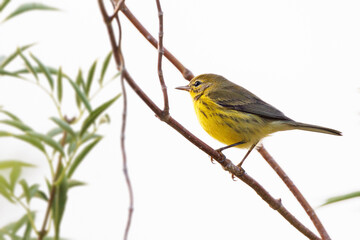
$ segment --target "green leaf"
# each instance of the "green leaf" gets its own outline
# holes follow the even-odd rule
[[[49,146],[53,148],[58,151],[61,155],[65,156],[65,154],[62,146],[57,142],[53,140],[53,139],[46,135],[34,132],[28,132],[27,134],[30,136],[35,138],[43,142]]]
[[[81,136],[86,132],[90,125],[94,123],[97,118],[109,107],[122,95],[120,94],[119,94],[110,100],[104,103],[93,111],[90,114],[84,121],[80,132],[80,136]]]
[[[56,188],[54,200],[52,206],[52,211],[53,215],[52,216],[54,221],[55,239],[59,239],[61,221],[65,210],[67,200],[68,184],[67,182],[68,180],[66,176],[62,179],[61,183],[60,183]]]
[[[23,131],[32,131],[32,129],[28,126],[21,122],[16,120],[12,120],[13,119],[9,120],[0,120],[0,123],[2,123],[16,128]]]
[[[50,119],[55,122],[58,126],[68,133],[74,137],[76,137],[76,133],[75,133],[70,125],[66,122],[58,118],[52,117]]]
[[[330,198],[327,199],[324,204],[320,205],[323,206],[337,202],[347,200],[353,198],[360,197],[360,191],[355,191],[357,192],[354,192],[342,195],[337,196]]]
[[[59,9],[40,3],[26,3],[21,5],[17,8],[4,19],[3,22],[4,22],[16,16],[24,13],[29,11],[38,10],[48,10],[55,11],[59,10]]]
[[[28,219],[26,226],[23,236],[21,239],[22,240],[29,240],[31,235],[32,230],[32,226],[30,221]]]
[[[5,161],[0,161],[0,169],[4,169],[18,167],[34,167],[35,165],[20,161],[16,160],[3,160]]]
[[[20,176],[22,168],[18,166],[14,166],[10,174],[10,188],[11,192],[14,192],[15,185],[17,182]]]
[[[19,183],[21,186],[23,190],[23,194],[21,195],[25,196],[25,197],[27,201],[28,204],[30,200],[29,187],[25,179],[21,179],[19,182]]]
[[[83,76],[82,71],[80,68],[78,71],[78,74],[76,78],[76,83],[80,89],[83,88],[81,89],[85,89],[85,84]]]
[[[15,115],[5,110],[2,110],[0,107],[0,112],[1,112],[9,117],[13,120],[21,122],[21,120]]]
[[[86,185],[86,183],[81,181],[71,179],[69,180],[68,181],[68,185],[69,189],[75,187],[82,186]]]
[[[3,10],[10,1],[11,0],[3,0],[1,4],[0,5],[0,12]]]
[[[62,99],[63,92],[62,81],[63,74],[62,72],[62,68],[60,67],[58,71],[57,78],[57,97],[59,102],[61,103]]]
[[[101,73],[99,81],[99,84],[102,86],[104,78],[106,72],[110,61],[112,56],[112,50],[106,57],[104,61],[102,66]]]
[[[0,188],[6,189],[10,190],[10,185],[5,178],[1,175],[0,176]]]
[[[0,65],[0,69],[2,69],[10,63],[13,59],[17,57],[19,53],[18,54],[18,50],[16,50],[16,51],[7,57],[2,61]],[[33,46],[35,44],[28,44],[30,45],[25,45],[19,48],[21,52],[22,51],[23,51]]]
[[[63,133],[63,129],[61,128],[57,128],[59,127],[55,128],[54,128],[49,131],[46,135],[52,138],[55,136],[59,135],[59,134]]]
[[[72,178],[71,177],[77,168],[83,160],[92,149],[101,139],[102,138],[98,138],[86,146],[77,156],[74,161],[71,165],[68,172],[68,178]]]
[[[26,135],[26,134],[24,135],[13,135],[13,137],[28,143],[32,145],[38,149],[42,152],[44,153],[46,152],[45,149],[44,145],[36,138],[32,137],[34,136]]]
[[[38,80],[38,76],[34,68],[28,60],[22,53],[19,47],[18,50],[17,48],[18,53],[23,60],[26,66],[26,67],[29,71],[30,72],[32,73],[36,80]]]
[[[30,54],[30,55],[38,65],[38,66],[41,71],[45,76],[48,81],[51,88],[53,91],[54,85],[54,81],[52,77],[49,69],[36,57],[31,53]]]
[[[68,79],[69,82],[75,91],[76,92],[76,96],[78,96],[84,104],[87,110],[90,112],[92,111],[91,106],[86,96],[85,95],[80,89],[77,85],[77,84],[73,82],[74,81]]]
[[[8,192],[10,191],[4,188],[0,185],[0,195],[1,195],[9,201],[9,202],[14,203],[16,202],[12,199],[12,198],[11,194]]]
[[[97,62],[98,61],[94,61],[94,62],[90,68],[88,72],[87,79],[85,87],[85,92],[88,97],[90,92],[90,91],[94,76],[95,70],[96,70]]]
[[[34,196],[45,201],[46,203],[48,201],[48,197],[47,196],[43,191],[39,190],[38,190]]]
[[[14,136],[12,134],[4,131],[0,131],[0,137],[5,137]]]
[[[0,76],[9,76],[18,78],[22,78],[22,77],[15,73],[9,72],[2,69],[0,69]]]

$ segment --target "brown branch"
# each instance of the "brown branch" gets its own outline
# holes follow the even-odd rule
[[[199,139],[186,129],[168,114],[165,118],[163,112],[141,89],[130,76],[126,69],[123,69],[123,75],[130,86],[145,103],[158,117],[176,130],[191,142],[205,152],[222,165],[225,170],[228,171],[243,181],[255,190],[273,209],[278,211],[288,222],[310,239],[314,239],[318,240],[320,239],[299,221],[282,205],[281,201],[273,198],[261,185],[248,175],[247,175],[243,169],[236,166],[231,161]],[[123,6],[122,11],[139,30],[154,46],[158,46],[157,42],[131,13],[124,4]],[[184,77],[188,79],[192,76],[191,72],[184,67],[176,58],[165,49],[164,52],[165,56],[181,71]],[[108,30],[111,45],[113,50],[116,50],[115,39],[112,27],[106,20],[105,22]],[[101,7],[103,1],[99,0],[100,9],[104,19],[105,20],[109,18],[104,7]],[[118,65],[120,65],[119,58],[114,58]]]
[[[154,47],[156,42],[156,41],[150,34],[142,25],[130,11],[124,4],[122,11],[128,18],[133,24],[142,34]],[[309,208],[304,205],[300,202],[304,209],[310,217],[310,218],[313,222],[314,225],[317,229],[323,238],[324,239],[330,239],[328,234],[316,215],[314,211],[311,207]],[[185,68],[184,67],[173,55],[169,52],[169,54],[165,54],[165,55],[183,75],[185,79],[189,80],[193,78],[192,74],[184,76],[184,69],[186,69],[190,74],[191,72]],[[299,190],[298,189],[294,190],[290,189],[297,199],[301,198],[305,198],[300,194],[300,196],[296,196],[297,192],[300,193]],[[286,174],[283,178],[287,178]],[[293,187],[290,184],[289,188]],[[176,61],[173,61],[173,59],[176,59]]]
[[[145,38],[156,48],[157,48],[158,44],[157,40],[148,32],[138,20],[131,12],[126,6],[124,3],[121,9],[121,10],[124,14],[132,23]],[[184,66],[180,61],[165,48],[164,49],[164,56],[181,72],[184,78],[190,81],[194,76],[191,71]]]
[[[161,85],[162,90],[164,99],[164,107],[163,114],[165,115],[169,115],[169,104],[167,90],[164,79],[163,75],[162,66],[162,57],[164,53],[163,40],[164,31],[163,30],[163,13],[161,7],[160,0],[156,0],[157,8],[158,8],[159,28],[159,39],[157,49],[158,47],[158,74]]]
[[[313,209],[310,205],[306,200],[299,190],[288,176],[263,146],[260,146],[257,150],[263,157],[278,175],[283,181],[299,202],[305,210],[308,215],[314,224],[320,235],[324,240],[330,240],[330,237],[326,231],[320,220],[315,213]]]
[[[310,239],[321,240],[298,220],[282,205],[281,201],[274,198],[255,180],[247,174],[245,172],[242,168],[240,168],[233,164],[230,160],[225,158],[220,153],[213,149],[190,132],[174,119],[170,116],[164,119],[161,118],[162,114],[162,110],[150,99],[134,81],[126,70],[124,70],[124,77],[130,86],[144,102],[161,120],[165,122],[181,134],[196,146],[209,155],[220,164],[224,169],[240,179],[256,191],[259,196],[270,205],[270,207],[277,211],[291,224],[297,229]]]

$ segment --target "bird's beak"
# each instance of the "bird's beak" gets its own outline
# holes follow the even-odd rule
[[[187,85],[185,86],[176,87],[175,89],[187,91],[190,91],[190,86]]]

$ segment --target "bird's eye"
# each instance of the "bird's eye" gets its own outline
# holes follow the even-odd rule
[[[200,81],[196,81],[194,84],[195,87],[199,86],[201,83]]]

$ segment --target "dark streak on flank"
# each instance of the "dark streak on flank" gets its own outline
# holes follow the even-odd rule
[[[201,109],[200,112],[206,117],[204,118],[208,118],[206,114],[205,115],[205,111],[204,113]]]

